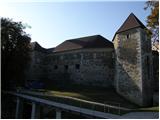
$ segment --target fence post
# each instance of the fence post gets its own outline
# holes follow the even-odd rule
[[[92,108],[93,114],[92,112],[93,115],[93,119],[94,117],[95,112],[94,114],[95,105],[93,104],[92,104]]]
[[[108,114],[110,112],[109,107],[108,105],[107,109],[108,107]]]
[[[57,109],[56,110],[56,119],[61,119],[61,110]]]
[[[118,110],[120,116],[120,102],[119,104],[119,112]]]
[[[23,114],[23,104],[22,99],[21,101],[19,97],[17,97],[16,103],[17,101],[16,105],[16,109],[15,118],[17,119],[22,118]]]
[[[35,119],[36,117],[36,119],[40,118],[40,106],[34,102],[32,102],[32,108],[31,115],[31,119]]]
[[[82,109],[81,111],[82,106],[81,101],[79,101],[80,113],[81,116],[81,113]]]
[[[106,105],[104,101],[104,112],[106,112]]]

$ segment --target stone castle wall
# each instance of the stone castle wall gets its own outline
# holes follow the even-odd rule
[[[153,65],[153,80],[154,78],[153,84],[153,88],[155,92],[159,92],[159,52],[157,51],[152,51],[152,55]]]
[[[114,49],[111,49],[107,48],[105,49],[85,49],[70,51],[55,53],[48,55],[44,61],[46,61],[46,63],[48,63],[47,67],[48,75],[48,79],[54,81],[61,81],[62,84],[63,82],[64,81],[70,81],[67,83],[71,82],[79,84],[97,86],[105,86],[109,87],[113,86],[114,76],[114,61],[112,58],[114,53]]]
[[[147,36],[144,30],[142,29],[140,29],[141,41],[141,51],[142,67],[142,84],[143,90],[142,88],[143,98],[143,103],[147,105],[151,104],[152,103],[153,87],[153,80],[154,82],[153,75],[153,67],[152,69],[153,65],[152,57],[151,46],[151,41]]]
[[[115,85],[117,92],[126,98],[132,101],[132,102],[136,102],[138,104],[142,104],[142,90],[141,71],[141,60],[140,56],[141,52],[140,47],[140,34],[137,29],[136,29],[125,32],[121,33],[122,34],[117,34],[114,41],[116,54],[116,66],[115,81]]]
[[[60,84],[66,86],[69,84],[79,84],[93,86],[101,86],[111,88],[115,87],[118,93],[123,96],[127,99],[137,104],[142,106],[151,104],[152,99],[153,91],[153,79],[152,68],[153,66],[151,48],[151,43],[150,39],[148,39],[144,30],[140,28],[134,28],[136,29],[131,29],[127,31],[116,34],[114,41],[114,48],[99,48],[77,49],[69,51],[47,53],[34,50],[31,53],[32,59],[28,67],[26,76],[27,80],[33,81],[37,80],[38,81],[43,81],[44,84],[51,86],[54,84]]]
[[[116,70],[115,77],[115,86],[117,90],[117,92],[126,98],[135,103],[142,106],[148,105],[151,103],[152,95],[152,68],[151,50],[151,46],[150,41],[147,37],[145,33],[145,31],[140,28],[129,30],[116,35],[114,42],[116,54],[116,65],[115,72]],[[147,64],[147,60],[148,58],[148,62]]]
[[[41,52],[34,50],[30,52],[31,59],[30,63],[27,68],[26,71],[26,80],[29,81],[41,81],[45,79],[46,79],[47,74],[46,73],[46,65],[44,63],[44,59],[46,55],[46,53]]]

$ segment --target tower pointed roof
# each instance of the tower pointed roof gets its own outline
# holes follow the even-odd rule
[[[138,27],[145,28],[144,24],[132,13],[131,13],[122,25],[118,30],[116,33],[119,33],[130,29]]]

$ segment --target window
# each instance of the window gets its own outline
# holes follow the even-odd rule
[[[76,64],[75,67],[76,69],[80,69],[80,65],[78,64]]]
[[[54,67],[55,70],[59,68],[58,67],[56,64]]]
[[[126,36],[128,40],[130,38],[130,34],[128,34]]]
[[[65,70],[68,70],[68,65],[66,65],[64,66]]]

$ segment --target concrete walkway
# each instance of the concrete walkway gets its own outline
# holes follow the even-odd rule
[[[159,119],[159,112],[130,112],[132,113],[128,113],[120,117],[120,119]]]

